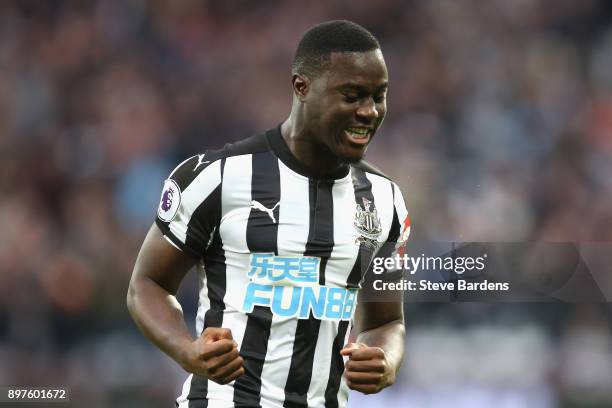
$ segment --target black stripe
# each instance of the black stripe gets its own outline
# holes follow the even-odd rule
[[[395,203],[395,187],[393,183],[391,184],[392,190],[393,207],[394,211],[393,214],[393,218],[390,230],[388,235],[387,242],[392,243],[396,243],[399,238],[401,231],[402,226],[398,217],[397,210]]]
[[[334,246],[333,231],[333,198],[332,191],[334,182],[331,180],[320,180],[316,181],[311,179],[309,183],[309,197],[310,211],[309,234],[304,253],[307,256],[316,256],[321,258],[319,277],[319,284],[324,286],[326,281],[325,274],[326,264],[332,252]]]
[[[188,408],[204,408],[208,406],[207,392],[208,390],[208,379],[198,375],[194,374],[191,381],[189,393],[187,397],[188,401],[189,401]],[[205,317],[203,329],[204,330],[209,327],[221,327],[223,315],[223,310],[213,310],[211,304],[211,308],[205,313]]]
[[[309,319],[302,319],[298,320],[295,336],[294,345],[291,363],[285,388],[285,400],[283,406],[289,408],[301,408],[307,406],[307,394],[311,381],[315,350],[320,327],[321,321],[313,317],[311,312]]]
[[[188,408],[206,408],[208,405],[207,395],[208,387],[208,381],[206,378],[193,374],[193,376],[190,385],[189,393],[187,397],[188,401]],[[206,329],[206,322],[205,327]]]
[[[219,240],[219,245],[214,244],[214,250],[217,254],[219,260],[223,259],[223,263],[216,262],[213,264],[205,264],[210,303],[210,309],[205,312],[203,330],[209,327],[222,327],[223,315],[225,307],[223,300],[226,290],[226,271],[224,262],[225,258],[224,252]],[[207,399],[208,381],[206,378],[194,374],[191,381],[190,391],[187,398],[189,401],[189,408],[201,408],[206,407],[208,403]]]
[[[290,408],[307,407],[307,393],[310,386],[315,352],[321,322],[311,314],[308,319],[299,320],[297,324],[292,358],[285,388],[285,396],[284,407]],[[304,256],[317,256],[321,258],[319,284],[324,285],[326,265],[334,247],[333,232],[333,200],[332,191],[334,182],[330,180],[310,180],[309,190],[310,217],[308,238],[304,252]]]
[[[400,236],[402,224],[400,222],[395,205],[395,201],[393,201],[393,217],[390,230],[385,244],[380,249],[376,256],[382,258],[386,258],[392,256],[396,249],[396,244]],[[387,281],[392,281],[401,278],[403,270],[400,268],[396,270],[386,270],[384,276],[378,276],[383,278]],[[372,273],[370,270],[373,266],[369,264],[368,273]],[[395,189],[392,183],[393,197],[395,194]]]
[[[193,374],[188,395],[187,398],[189,402],[188,407],[191,408],[204,408],[208,406],[207,394],[208,388],[208,379],[198,375]],[[223,315],[223,310],[213,310],[212,307],[205,313],[205,317],[203,329],[204,330],[209,327],[221,327]]]
[[[208,223],[208,228],[215,231],[211,243],[204,256],[204,263],[210,308],[205,312],[203,330],[209,327],[221,327],[225,308],[224,298],[226,291],[226,259],[218,227],[221,216],[221,184],[207,199],[214,195],[217,200],[214,205],[207,205],[206,200],[195,210],[192,219],[201,219],[203,223]],[[204,408],[208,406],[207,394],[208,388],[208,379],[194,374],[191,381],[190,391],[187,397],[189,401],[189,408]],[[225,159],[221,163],[221,172],[223,173]]]
[[[206,151],[202,156],[202,160],[200,163],[200,155],[193,156],[180,165],[170,174],[169,178],[175,181],[178,185],[181,191],[184,191],[203,170],[211,164],[215,160],[211,157],[209,157],[209,153]]]
[[[372,193],[372,184],[366,176],[366,172],[353,167],[352,176],[355,198],[356,205],[365,210],[364,198],[370,202],[370,211],[372,211],[375,207],[374,197]],[[358,288],[361,281],[374,253],[374,249],[370,246],[361,242],[357,258],[347,279],[347,288]]]
[[[272,152],[265,152],[252,155],[252,175],[251,198],[255,204],[259,203],[267,209],[271,209],[275,207],[273,213],[276,223],[266,211],[260,210],[255,208],[251,208],[246,233],[247,245],[251,253],[256,252],[273,252],[277,254],[278,219],[281,207],[276,205],[280,202],[280,174],[278,165],[278,161]]]
[[[209,241],[213,238],[212,234],[217,228],[219,224],[221,215],[221,184],[219,184],[194,211],[188,223],[186,234],[185,246],[191,251],[203,255],[209,245]]]
[[[226,158],[222,158],[220,164],[221,170],[220,168],[221,174],[221,179],[223,180],[225,166],[226,162]]]
[[[259,306],[255,306],[253,312],[249,313],[240,353],[244,360],[244,364],[245,374],[238,378],[234,384],[234,402],[236,406],[251,407],[260,407],[261,375],[267,351],[268,342],[272,320],[272,313],[268,307]]]
[[[280,202],[280,174],[277,159],[272,152],[252,154],[252,166],[251,199],[267,209],[276,207],[272,213],[275,222],[267,211],[252,207],[250,211],[246,234],[247,245],[250,252],[271,252],[278,254],[277,240],[278,234],[278,222],[280,210],[276,204]],[[241,348],[240,353],[244,360],[245,374],[237,379],[234,384],[234,403],[238,406],[256,407],[260,405],[261,379],[261,374],[265,360],[272,321],[272,311],[267,307],[255,306],[253,312],[249,313]]]
[[[210,301],[210,308],[207,312],[205,317],[209,327],[221,327],[223,315],[225,308],[224,298],[226,293],[227,286],[226,267],[226,258],[218,228],[214,235],[213,243],[206,253],[204,265],[207,281],[208,296]]]
[[[339,321],[338,333],[334,341],[332,349],[332,356],[330,366],[330,373],[325,393],[325,408],[338,408],[338,402],[337,395],[339,390],[341,377],[344,370],[344,360],[340,353],[340,351],[344,345],[345,338],[349,323],[348,321]]]

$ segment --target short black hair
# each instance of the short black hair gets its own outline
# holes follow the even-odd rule
[[[321,23],[312,27],[306,31],[298,45],[292,66],[292,74],[300,73],[312,78],[320,74],[329,66],[330,60],[330,54],[333,52],[365,52],[380,49],[380,45],[378,41],[371,32],[356,23],[346,20],[334,20]]]

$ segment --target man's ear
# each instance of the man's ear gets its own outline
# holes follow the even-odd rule
[[[302,74],[297,73],[292,75],[292,86],[294,94],[300,101],[304,101],[310,89],[311,83],[310,79]]]

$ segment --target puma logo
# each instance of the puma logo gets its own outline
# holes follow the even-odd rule
[[[203,161],[205,154],[206,153],[198,155],[198,162],[194,168],[193,170],[194,172],[197,170],[200,165],[202,165],[210,163],[210,161]]]
[[[272,219],[273,223],[277,223],[273,213],[276,208],[280,203],[280,201],[275,204],[273,208],[269,209],[267,208],[259,202],[255,200],[251,200],[251,208],[259,210],[268,214],[268,216]]]

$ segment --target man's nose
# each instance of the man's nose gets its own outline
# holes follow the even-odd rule
[[[376,108],[376,104],[372,98],[368,98],[359,106],[356,112],[357,116],[369,122],[374,120],[379,117],[379,113]]]

